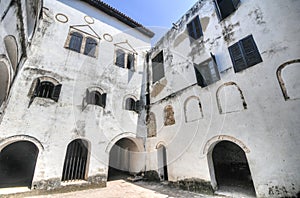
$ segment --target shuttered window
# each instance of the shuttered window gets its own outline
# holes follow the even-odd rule
[[[153,83],[154,83],[158,81],[162,78],[163,78],[165,74],[164,73],[164,68],[163,55],[163,51],[162,51],[152,59],[152,73]]]
[[[187,24],[187,27],[190,38],[191,41],[199,39],[199,38],[204,35],[203,34],[201,24],[199,18],[199,16],[196,16],[191,22]]]
[[[228,48],[231,58],[235,72],[238,72],[262,62],[262,59],[259,52],[252,35],[249,35],[243,39],[238,42],[234,44]]]
[[[116,51],[116,58],[115,65],[116,65],[122,68],[125,68],[125,52],[123,50],[119,49]]]
[[[76,32],[72,32],[74,33],[71,33],[71,36],[69,44],[69,49],[80,53],[81,49],[81,48],[83,37],[80,33]]]
[[[95,39],[88,37],[86,40],[85,49],[84,54],[89,56],[93,57],[97,56],[94,54],[96,53],[97,41]]]
[[[222,20],[228,16],[232,13],[237,9],[240,2],[240,0],[214,0],[215,5],[216,9],[216,12],[220,20]]]
[[[140,101],[138,100],[136,101],[132,98],[127,98],[125,101],[125,110],[134,111],[138,113],[140,108]]]
[[[34,83],[34,90],[29,103],[28,107],[30,107],[30,106],[36,97],[44,98],[48,98],[53,100],[56,102],[58,101],[60,94],[62,86],[61,84],[56,85],[56,87],[52,82],[46,81],[42,81],[41,83],[40,79],[36,79],[36,80]]]
[[[127,56],[127,69],[134,70],[134,60],[135,62],[134,58],[134,54],[129,53]]]
[[[86,100],[87,104],[90,104],[100,106],[104,108],[105,108],[106,104],[106,100],[107,94],[105,93],[102,94],[97,91],[92,91],[90,92],[87,88],[86,93]]]

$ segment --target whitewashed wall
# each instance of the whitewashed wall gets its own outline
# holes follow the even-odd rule
[[[125,137],[136,138],[138,132],[142,136],[145,132],[137,130],[138,114],[124,109],[124,97],[129,94],[139,99],[141,95],[141,89],[144,77],[144,59],[146,51],[150,49],[150,38],[129,27],[112,17],[103,13],[95,8],[79,1],[59,1],[45,0],[43,7],[43,18],[32,40],[28,58],[16,79],[15,85],[11,92],[10,101],[6,109],[6,113],[0,126],[1,138],[19,135],[19,137],[28,136],[33,137],[45,147],[41,150],[37,162],[33,183],[38,185],[41,180],[55,180],[58,184],[45,185],[47,189],[58,186],[61,178],[65,156],[68,144],[73,140],[79,138],[87,140],[90,145],[90,160],[88,166],[88,177],[100,176],[100,180],[106,180],[108,168],[109,151],[118,140]],[[70,26],[79,25],[88,25],[85,19],[87,15],[94,20],[94,24],[88,24],[101,37],[97,59],[64,48],[68,35]],[[56,79],[62,84],[62,88],[58,103],[48,99],[36,98],[28,109],[30,97],[28,96],[33,80],[42,76],[48,76]],[[138,53],[137,57],[136,72],[114,66],[114,56],[115,44],[127,41]],[[82,102],[88,87],[100,87],[107,95],[106,108],[89,105],[82,111]],[[113,41],[109,42],[104,39],[105,32],[113,37]],[[141,140],[136,140],[136,144],[141,144]],[[139,165],[140,169],[144,168],[144,165]],[[143,149],[143,146],[138,145],[138,148]],[[44,188],[44,186],[37,186],[37,188]],[[66,18],[68,22],[62,23]],[[137,172],[142,170],[135,170]]]
[[[156,146],[163,142],[167,149],[169,181],[177,181],[189,178],[196,178],[215,183],[210,175],[208,150],[218,138],[212,138],[217,136],[232,141],[240,142],[249,149],[246,153],[256,192],[258,197],[276,196],[295,196],[299,190],[300,178],[299,173],[300,155],[296,152],[300,149],[299,120],[300,115],[298,95],[299,87],[299,71],[299,56],[300,44],[298,33],[300,29],[298,24],[300,1],[242,0],[238,9],[231,15],[219,23],[213,2],[209,0],[201,0],[177,22],[178,30],[174,28],[163,37],[152,50],[152,59],[160,50],[164,50],[165,68],[165,78],[150,87],[152,104],[150,111],[155,114],[157,127],[157,137],[147,139],[147,150],[149,154],[147,170],[158,170],[157,161]],[[238,73],[234,73],[228,49],[231,45],[251,34],[252,34],[263,60],[263,62]],[[222,80],[203,88],[195,85],[196,81],[194,70],[192,63],[198,64],[207,59],[211,51],[215,55]],[[218,96],[222,105],[225,99],[233,101],[231,106],[227,102],[227,110],[232,109],[238,112],[220,114],[217,102],[217,91],[219,87],[228,82],[234,82],[241,90],[247,104],[247,109],[243,110],[242,101],[234,87],[226,87],[226,97]],[[196,121],[186,123],[184,113],[184,103],[191,95],[199,98],[202,105],[203,117]],[[199,14],[204,35],[203,38],[191,45],[188,37],[186,24]],[[276,75],[279,66],[289,61],[296,61],[283,69],[284,79],[290,99],[285,100]],[[164,126],[164,109],[166,105],[172,105],[174,110],[175,124],[170,126]],[[150,80],[152,76],[150,71]]]

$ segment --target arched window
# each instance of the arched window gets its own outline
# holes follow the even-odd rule
[[[116,65],[122,68],[125,68],[125,52],[123,50],[119,49],[116,51],[116,58],[115,65]]]
[[[69,49],[80,53],[81,49],[81,48],[83,37],[80,33],[76,32],[72,32],[71,35],[69,45]]]
[[[95,39],[88,37],[86,40],[85,49],[84,54],[92,57],[96,57],[95,56],[97,45],[97,41]]]
[[[139,112],[140,105],[140,101],[138,100],[136,100],[130,97],[128,97],[125,101],[125,110],[133,111],[138,112]]]
[[[83,108],[85,108],[85,106],[89,104],[94,105],[100,106],[104,108],[105,108],[106,104],[106,99],[107,95],[106,93],[102,93],[102,94],[98,91],[90,91],[88,88],[86,91],[86,97],[85,99],[86,103]]]
[[[167,105],[164,110],[164,125],[167,126],[175,124],[175,120],[173,108],[171,105]]]
[[[36,90],[37,94],[36,97],[49,98],[51,98],[53,93],[54,87],[55,87],[53,83],[45,81],[46,82],[41,82],[39,87]]]
[[[192,122],[203,118],[202,106],[200,100],[197,96],[190,96],[184,103],[184,109],[185,121],[188,122]]]
[[[56,102],[58,101],[61,90],[62,85],[60,84],[55,85],[55,84],[49,81],[41,81],[39,78],[35,80],[33,84],[34,88],[33,94],[32,94],[28,107],[30,106],[33,101],[35,97],[46,98],[48,98],[53,100]]]
[[[135,100],[132,98],[127,98],[125,104],[125,109],[128,110],[134,111],[135,109]]]
[[[84,140],[80,139],[75,139],[77,140],[74,140],[68,145],[64,163],[62,178],[62,181],[79,180],[85,180],[86,178],[87,167],[88,161],[88,142]]]

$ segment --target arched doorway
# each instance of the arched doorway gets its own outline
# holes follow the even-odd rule
[[[255,196],[255,192],[250,170],[246,156],[244,150],[242,149],[236,144],[230,141],[225,140],[220,142],[215,145],[212,152],[212,158],[215,178],[217,183],[218,190],[222,190],[226,191],[229,189],[235,189],[236,191],[240,191],[247,194]]]
[[[6,64],[2,61],[0,59],[0,107],[5,100],[6,100],[9,84],[9,72],[7,64]]]
[[[131,174],[138,173],[139,170],[137,166],[138,160],[138,154],[139,150],[138,147],[134,141],[128,138],[122,138],[114,144],[110,151],[109,156],[109,163],[108,180],[113,180],[122,178],[126,177]]]
[[[74,140],[68,145],[64,163],[62,178],[62,181],[84,180],[86,180],[87,176],[86,171],[87,173],[88,153],[88,142],[84,140],[80,139],[75,139],[77,140]]]
[[[158,168],[158,172],[159,176],[162,181],[168,181],[168,175],[167,160],[167,156],[166,147],[163,145],[159,145],[157,148],[157,156]]]
[[[32,182],[33,178],[37,159],[39,151],[35,144],[31,142],[27,141],[19,141],[8,145],[8,146],[4,147],[0,154],[0,188],[17,187],[31,187]]]

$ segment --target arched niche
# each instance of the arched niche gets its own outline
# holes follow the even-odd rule
[[[174,111],[172,106],[171,105],[167,105],[164,109],[164,125],[167,126],[174,125],[175,123]]]
[[[3,59],[1,60],[0,58],[0,107],[6,99],[7,97],[10,81],[9,65],[8,62]]]
[[[296,60],[289,61],[285,63],[278,67],[277,72],[276,71],[278,81],[283,94],[285,100],[294,99],[300,99],[300,77],[299,79],[300,73],[300,59],[296,59]]]
[[[9,57],[13,70],[16,71],[17,66],[18,62],[18,48],[16,40],[14,36],[10,35],[9,35],[4,38],[4,42],[8,57]]]
[[[226,82],[217,89],[216,96],[219,113],[222,114],[237,112],[247,109],[247,104],[244,97],[243,93],[239,86],[234,82]]]
[[[152,112],[150,112],[147,117],[147,137],[156,137],[157,133],[157,129],[156,120],[155,114]]]
[[[196,121],[203,118],[202,106],[201,105],[200,99],[196,96],[190,96],[192,97],[187,98],[185,102],[184,103],[184,108],[185,122],[191,122]]]

